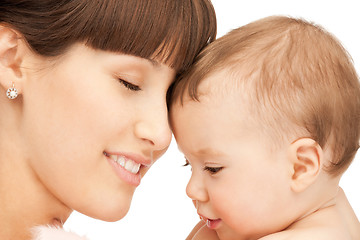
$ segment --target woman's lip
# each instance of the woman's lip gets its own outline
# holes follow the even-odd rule
[[[108,155],[122,156],[135,162],[145,166],[147,167],[151,166],[152,162],[152,160],[151,158],[147,158],[142,156],[138,154],[133,153],[119,152],[104,151],[104,154],[105,152],[107,156]]]
[[[117,176],[123,181],[127,183],[136,187],[140,185],[141,181],[141,176],[140,171],[136,174],[134,174],[128,171],[123,167],[112,159],[111,157],[107,156],[106,157],[106,158],[109,163]]]

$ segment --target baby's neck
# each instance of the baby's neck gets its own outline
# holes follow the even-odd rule
[[[348,227],[351,237],[351,239],[360,239],[360,223],[348,200],[345,194],[341,188],[337,197],[336,207],[341,216],[342,220],[343,223]]]
[[[337,195],[333,196],[321,203],[320,205],[316,206],[303,215],[299,218],[292,224],[291,224],[289,228],[290,228],[295,225],[302,223],[304,219],[310,218],[311,216],[316,215],[323,212],[323,211],[327,211],[334,208],[336,204],[336,196]]]
[[[289,232],[294,232],[294,230],[301,230],[302,231],[308,229],[312,231],[315,229],[326,229],[333,230],[341,235],[341,239],[360,239],[360,226],[355,214],[347,200],[346,197],[341,189],[340,190],[337,195],[329,199],[322,204],[318,207],[310,211],[304,215],[288,227],[284,232],[288,232],[288,230],[292,230]]]

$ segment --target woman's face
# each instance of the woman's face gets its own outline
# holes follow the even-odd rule
[[[61,202],[67,206],[89,216],[113,222],[123,217],[127,212],[135,189],[140,183],[141,178],[153,163],[167,148],[171,140],[171,134],[168,124],[166,101],[166,91],[174,79],[175,71],[167,66],[154,61],[132,56],[91,49],[82,44],[74,46],[51,67],[45,68],[50,63],[40,60],[32,63],[38,65],[36,70],[29,70],[23,86],[23,97],[24,111],[21,126],[28,165],[44,186]]]

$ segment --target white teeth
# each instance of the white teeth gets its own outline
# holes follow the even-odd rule
[[[134,174],[136,174],[138,173],[141,166],[141,164],[135,162],[122,156],[113,155],[109,155],[109,157],[117,163],[128,171]]]
[[[133,166],[132,173],[137,173],[139,170],[141,165],[140,164],[136,164]]]
[[[123,168],[125,166],[125,162],[126,162],[124,157],[123,156],[119,156],[117,160],[117,164],[118,162]]]
[[[140,167],[140,164],[136,163],[135,162],[131,160],[127,160],[125,163],[125,164],[124,168],[128,171],[135,174],[139,171]]]
[[[130,172],[132,172],[133,166],[134,166],[134,162],[132,161],[127,161],[125,164],[124,168]]]

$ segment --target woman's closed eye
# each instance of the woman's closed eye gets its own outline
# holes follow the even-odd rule
[[[118,79],[121,84],[128,89],[132,91],[139,91],[142,89],[138,86],[133,84],[128,82],[128,81],[123,80],[123,79],[120,78]]]

